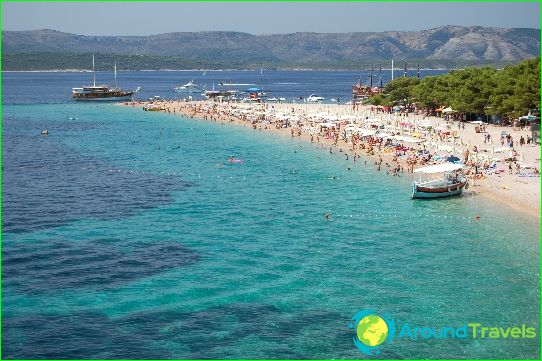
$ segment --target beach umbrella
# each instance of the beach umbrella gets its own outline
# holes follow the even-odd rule
[[[444,109],[443,108],[442,113],[447,113],[445,114],[449,113],[453,113],[456,112],[449,107],[448,107]]]

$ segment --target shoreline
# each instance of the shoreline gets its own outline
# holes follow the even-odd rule
[[[271,110],[280,114],[289,113],[295,117],[305,117],[314,112],[334,114],[339,118],[351,113],[362,116],[378,117],[382,119],[385,115],[372,112],[370,106],[360,106],[353,110],[351,105],[339,104],[273,103],[260,104],[226,103],[220,103],[204,100],[199,101],[161,101],[162,111],[170,114],[200,121],[213,121],[225,124],[234,124],[293,138],[300,138],[307,142],[322,144],[322,148],[329,148],[334,153],[343,153],[348,160],[352,161],[353,157],[366,162],[375,162],[375,167],[380,170],[375,161],[378,159],[382,165],[382,176],[393,176],[390,172],[392,165],[400,171],[402,176],[410,175],[414,180],[414,175],[408,171],[407,161],[402,157],[396,157],[385,149],[381,150],[374,149],[374,154],[368,154],[366,149],[360,149],[359,145],[342,139],[333,139],[312,133],[302,127],[276,127],[271,123],[254,119],[265,117],[262,112]],[[540,220],[540,177],[522,178],[517,175],[504,172],[499,174],[483,175],[476,179],[470,178],[471,187],[468,191],[499,203],[525,215]],[[482,138],[481,133],[474,133],[474,124],[464,123],[466,128],[458,131],[462,143],[468,149],[476,146],[481,150],[484,145],[472,138],[472,133],[479,134],[478,138]],[[537,170],[540,163],[540,145],[530,147],[528,154],[522,154],[526,161],[535,162]],[[496,133],[511,129],[511,127],[500,127],[492,126],[486,133]],[[129,102],[121,105],[142,109],[146,102]],[[421,121],[445,122],[442,118],[419,116]],[[504,162],[500,162],[499,168],[506,168]],[[513,134],[514,138],[519,138],[519,134]],[[492,135],[497,144],[496,135]]]

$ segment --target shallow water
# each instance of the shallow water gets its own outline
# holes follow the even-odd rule
[[[54,102],[50,104],[3,104],[2,184],[3,358],[368,358],[354,347],[348,322],[357,311],[368,308],[391,315],[397,322],[423,326],[462,326],[466,321],[506,327],[527,324],[539,330],[539,234],[537,222],[491,201],[469,196],[430,201],[410,200],[410,178],[378,175],[373,166],[344,161],[344,157],[303,141],[264,133],[240,126],[226,126],[118,106]],[[397,340],[382,347],[382,358],[538,358],[540,345],[539,339]],[[244,164],[227,164],[230,154],[245,160]],[[8,84],[7,91],[21,92],[16,82]],[[50,136],[38,135],[46,127]]]

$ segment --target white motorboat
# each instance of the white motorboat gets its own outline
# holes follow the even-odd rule
[[[307,102],[312,103],[316,103],[321,102],[325,99],[324,97],[316,96],[315,94],[311,94],[307,99]]]
[[[442,164],[432,165],[414,170],[414,173],[417,173],[429,175],[438,174],[435,178],[430,176],[422,179],[420,174],[420,181],[414,181],[412,185],[412,198],[434,198],[445,197],[462,194],[463,190],[464,189],[468,188],[468,179],[462,174],[463,164],[447,163]]]
[[[204,91],[204,87],[194,83],[193,81],[189,81],[189,82],[181,86],[176,87],[174,88],[174,92],[179,93],[201,93]]]

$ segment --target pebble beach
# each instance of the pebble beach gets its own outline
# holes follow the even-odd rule
[[[151,108],[177,116],[192,118],[199,121],[208,121],[251,127],[256,131],[265,131],[278,136],[300,137],[321,147],[329,148],[332,153],[340,153],[352,161],[353,166],[358,162],[373,164],[380,170],[383,176],[409,176],[415,179],[416,175],[411,174],[413,170],[423,166],[445,162],[448,157],[454,155],[466,164],[466,173],[470,181],[468,193],[490,198],[527,215],[540,218],[540,146],[530,141],[531,131],[527,128],[522,129],[495,125],[448,121],[443,118],[412,113],[388,113],[377,107],[356,104],[258,103],[247,104],[243,103],[214,102],[209,100],[193,101],[155,101]],[[144,102],[130,102],[123,105],[141,108],[150,105]],[[508,134],[515,144],[510,147]],[[465,150],[470,154],[465,163]]]

